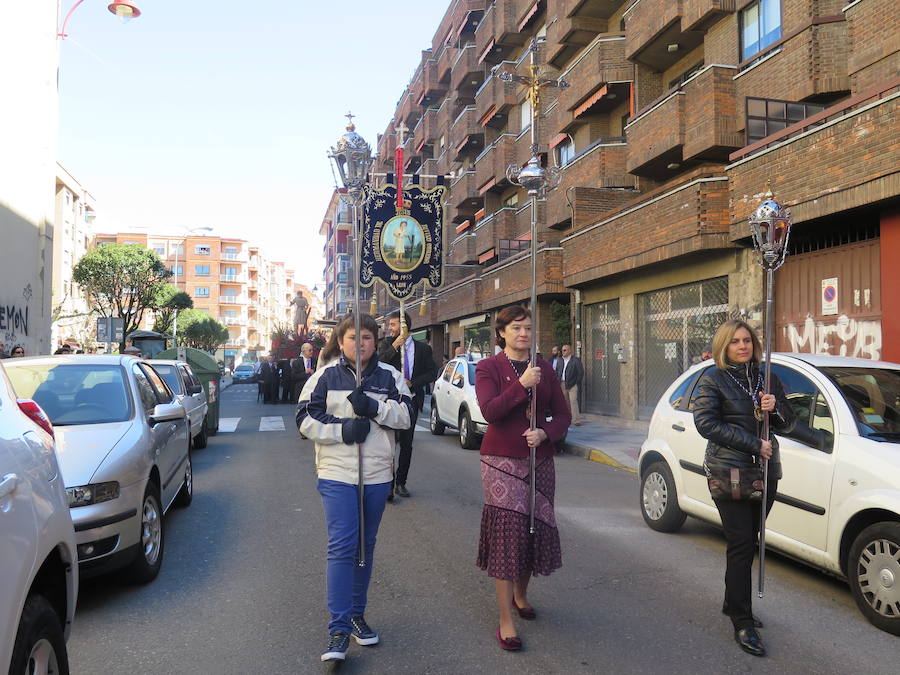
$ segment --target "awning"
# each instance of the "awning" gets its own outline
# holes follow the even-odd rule
[[[583,114],[602,98],[602,97],[606,95],[608,91],[608,85],[604,85],[589,97],[573,111],[573,118],[576,118]]]
[[[489,121],[493,118],[497,111],[497,105],[492,105],[487,112],[480,118],[479,123],[482,126],[486,126]]]
[[[455,228],[456,233],[458,234],[463,232],[471,227],[471,220],[466,220]]]
[[[464,327],[487,322],[489,317],[485,314],[480,314],[470,317],[465,318],[459,320],[459,326]]]
[[[526,13],[523,18],[519,23],[517,27],[520,32],[526,27],[538,11],[541,0],[536,0]]]
[[[478,262],[483,263],[495,257],[496,253],[495,249],[491,247],[491,249],[480,255]]]
[[[549,147],[550,149],[554,148],[568,138],[568,134],[564,133],[560,133],[550,142]]]
[[[484,50],[481,54],[478,59],[479,64],[484,62],[484,61],[493,49],[496,41],[492,38]]]
[[[480,195],[482,195],[492,188],[497,184],[497,178],[495,177],[488,181],[478,189]]]
[[[485,209],[481,207],[474,215],[474,219],[476,223],[485,217],[486,213]]]

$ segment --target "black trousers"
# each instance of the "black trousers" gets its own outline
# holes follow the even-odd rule
[[[754,557],[758,549],[758,537],[761,520],[761,505],[759,501],[743,500],[714,500],[720,515],[727,543],[725,585],[725,597],[722,611],[730,617],[736,629],[753,627],[752,608],[752,566]],[[771,478],[769,480],[766,511],[768,515],[774,502],[778,481]]]
[[[404,485],[406,484],[411,461],[412,447],[414,432],[419,410],[418,405],[418,401],[414,398],[414,405],[415,411],[411,421],[411,425],[409,429],[403,430],[397,432],[398,441],[400,448],[397,470],[395,476],[395,484]]]

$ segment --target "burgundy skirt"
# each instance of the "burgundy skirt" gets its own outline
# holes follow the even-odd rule
[[[554,514],[555,470],[552,456],[537,460],[536,475],[535,534],[529,534],[529,460],[484,454],[481,458],[481,469],[484,497],[477,565],[492,577],[507,580],[516,580],[529,570],[535,575],[548,575],[562,566],[560,542]]]

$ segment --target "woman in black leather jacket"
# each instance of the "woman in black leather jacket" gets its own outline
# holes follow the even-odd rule
[[[730,320],[719,326],[713,340],[713,357],[717,367],[709,369],[700,379],[692,402],[695,425],[699,433],[708,440],[705,460],[711,464],[718,460],[733,465],[752,467],[767,457],[769,478],[766,510],[771,510],[781,473],[777,441],[773,435],[769,441],[760,440],[762,411],[769,411],[771,430],[794,436],[795,418],[778,379],[772,375],[771,394],[763,396],[764,376],[761,370],[762,350],[759,340],[749,325],[742,321]],[[721,518],[727,542],[726,591],[722,612],[731,618],[735,631],[735,639],[744,651],[759,656],[765,656],[765,650],[756,628],[763,626],[752,614],[751,594],[751,573],[761,518],[759,500],[713,499]],[[804,428],[810,435],[816,433]]]

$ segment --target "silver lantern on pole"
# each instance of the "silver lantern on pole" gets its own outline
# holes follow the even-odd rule
[[[507,167],[506,176],[510,183],[526,189],[531,201],[531,283],[530,308],[532,315],[532,330],[530,350],[530,367],[537,366],[537,244],[538,200],[544,198],[547,190],[557,186],[560,180],[559,167],[543,167],[539,156],[538,129],[540,114],[541,91],[546,87],[565,88],[569,85],[563,78],[554,79],[543,77],[541,68],[536,62],[536,56],[540,45],[546,38],[534,38],[531,43],[529,51],[529,76],[523,76],[507,71],[499,71],[497,67],[493,71],[500,80],[507,83],[518,83],[526,87],[531,109],[531,120],[530,135],[532,156],[524,166],[514,164]],[[529,532],[535,534],[536,466],[536,449],[533,445],[530,449],[530,489]],[[537,388],[530,399],[530,431],[536,429]]]
[[[766,290],[764,368],[764,394],[771,393],[771,359],[774,318],[774,272],[785,263],[792,220],[791,215],[768,191],[764,202],[757,207],[749,219],[752,238],[758,262],[766,272]],[[762,459],[763,479],[763,494],[762,498],[759,543],[760,562],[759,567],[758,596],[763,598],[764,592],[765,568],[765,545],[768,487],[768,459]],[[770,423],[769,412],[763,414],[762,440],[770,441]]]
[[[357,389],[361,384],[361,373],[360,362],[361,358],[360,341],[361,323],[359,269],[360,262],[361,224],[359,216],[359,208],[363,199],[363,191],[373,164],[371,146],[356,132],[352,114],[348,113],[346,130],[328,154],[336,167],[342,184],[346,191],[345,199],[351,204],[353,228],[352,232],[353,254],[352,273],[354,281],[353,311],[355,336],[355,379]],[[363,454],[362,445],[357,443],[358,469],[358,488],[359,534],[357,565],[363,568],[366,564],[365,537]]]

